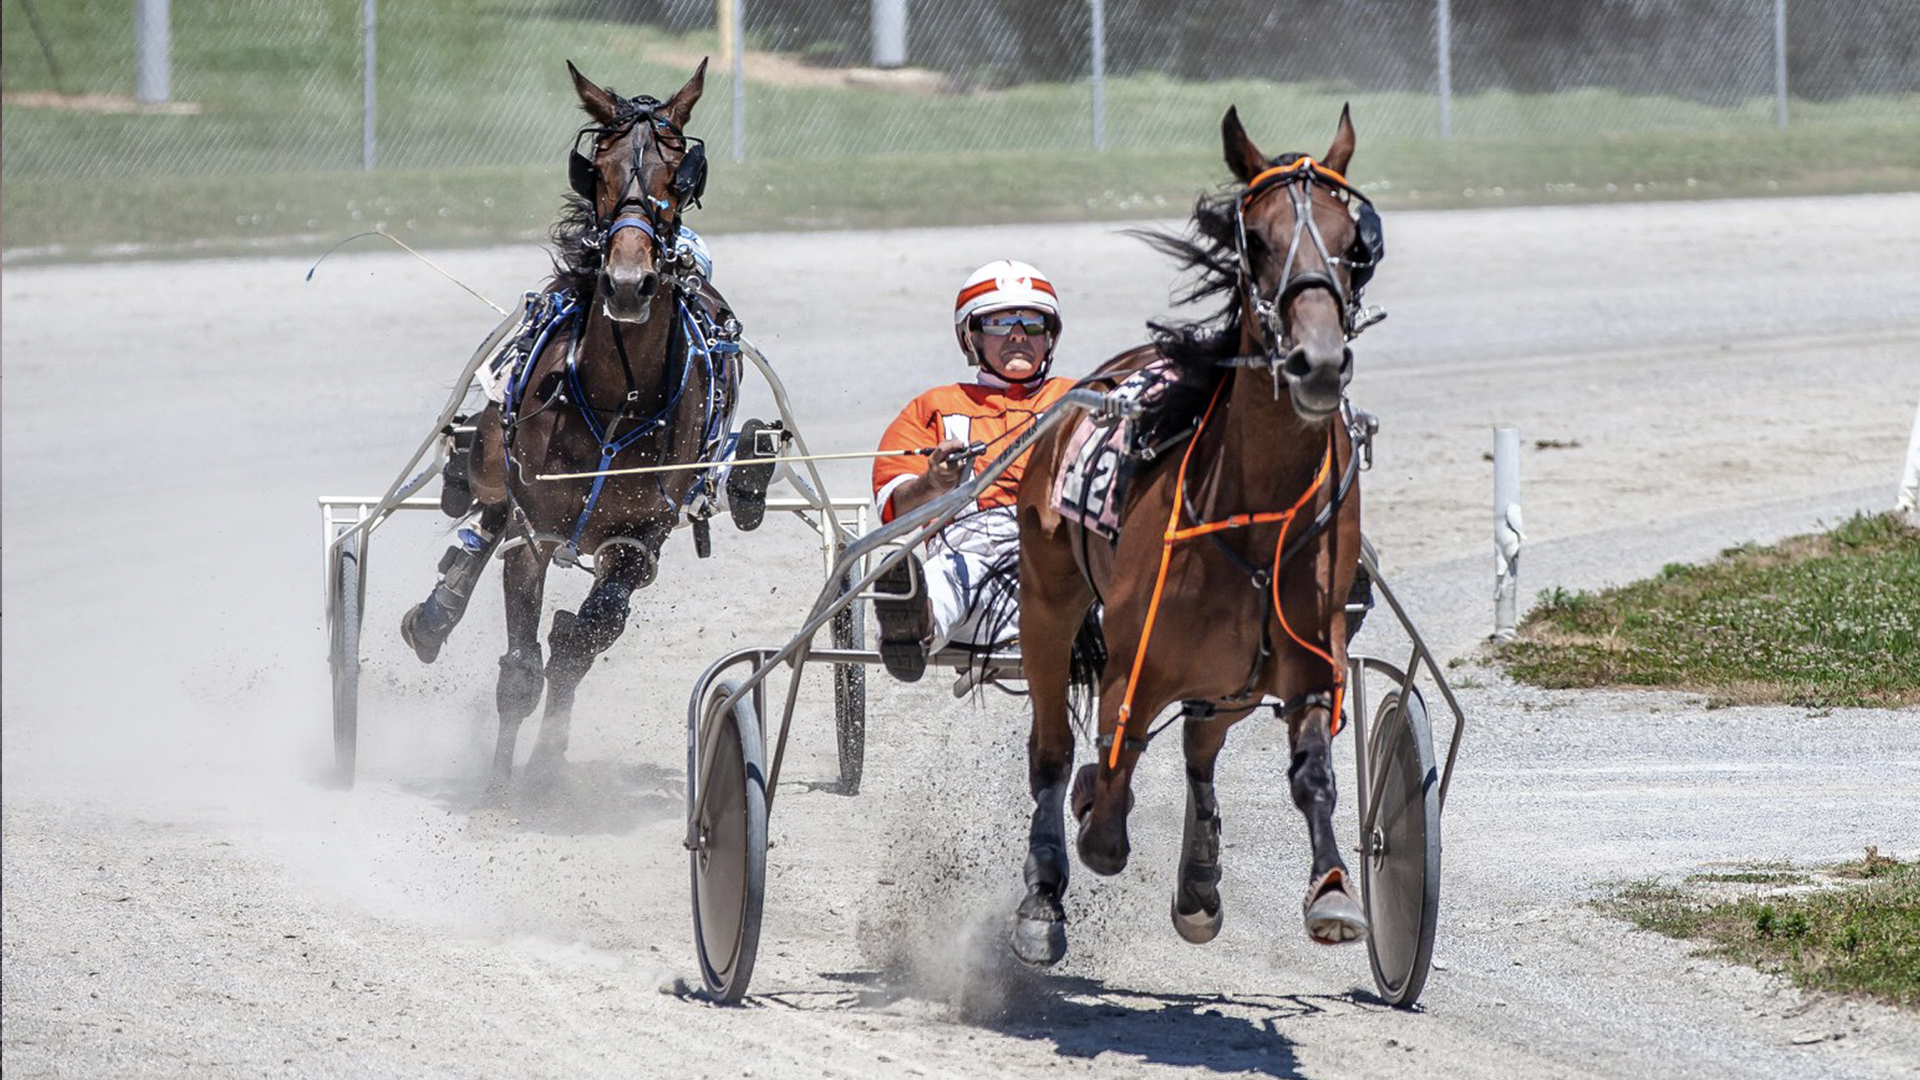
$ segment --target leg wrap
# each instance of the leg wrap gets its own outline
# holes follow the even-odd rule
[[[1068,883],[1070,862],[1065,849],[1064,784],[1044,788],[1036,796],[1036,807],[1032,817],[1029,840],[1029,851],[1024,870],[1024,879],[1029,889],[1041,889],[1056,898],[1063,895]]]

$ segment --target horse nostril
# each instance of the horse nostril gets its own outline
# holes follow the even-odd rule
[[[1297,347],[1288,354],[1284,364],[1283,371],[1290,379],[1305,379],[1311,372],[1313,366],[1304,347]]]
[[[655,291],[657,276],[651,272],[647,272],[641,278],[638,285],[638,294],[643,299],[650,298]]]

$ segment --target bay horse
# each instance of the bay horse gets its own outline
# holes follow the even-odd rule
[[[499,729],[491,775],[496,792],[511,778],[518,728],[545,695],[545,712],[528,770],[549,775],[564,759],[576,689],[595,658],[624,631],[633,592],[654,580],[661,547],[704,474],[697,470],[555,481],[536,476],[709,459],[730,418],[739,368],[714,361],[717,350],[687,345],[700,326],[684,302],[696,291],[709,317],[718,299],[676,250],[681,215],[705,188],[704,148],[684,131],[704,84],[705,61],[671,98],[623,97],[568,67],[581,106],[591,120],[578,134],[570,161],[574,194],[555,229],[555,276],[547,285],[548,322],[507,387],[505,404],[491,405],[476,418],[468,480],[481,508],[475,542],[449,551],[433,596],[403,619],[403,637],[429,663],[462,613],[474,580],[502,538],[521,541],[502,554],[508,650],[501,658],[496,695]],[[576,612],[556,612],[544,659],[539,632],[546,572],[556,557],[572,562],[590,556],[595,582]]]
[[[1330,150],[1319,160],[1297,153],[1269,159],[1258,150],[1231,107],[1222,122],[1225,161],[1239,184],[1197,202],[1190,238],[1145,234],[1199,275],[1182,300],[1223,295],[1226,308],[1212,319],[1176,326],[1150,323],[1156,343],[1123,353],[1098,371],[1112,382],[1160,357],[1178,372],[1192,406],[1159,453],[1138,464],[1120,506],[1119,535],[1110,543],[1061,514],[1049,499],[1071,425],[1038,443],[1020,493],[1020,638],[1032,709],[1028,779],[1036,804],[1012,946],[1024,962],[1056,963],[1067,949],[1063,895],[1068,879],[1063,806],[1076,743],[1068,708],[1073,641],[1096,600],[1108,658],[1097,678],[1097,757],[1073,776],[1070,798],[1081,862],[1098,874],[1115,875],[1128,863],[1132,775],[1159,713],[1179,702],[1189,805],[1171,910],[1176,929],[1188,942],[1209,942],[1221,928],[1220,817],[1214,791],[1215,760],[1232,725],[1267,708],[1289,724],[1291,798],[1307,820],[1313,865],[1302,911],[1311,939],[1327,944],[1364,939],[1367,924],[1334,836],[1335,782],[1329,751],[1340,722],[1347,639],[1345,604],[1359,568],[1361,505],[1352,433],[1343,420],[1361,286],[1382,246],[1371,204],[1343,179],[1356,139],[1344,108]]]

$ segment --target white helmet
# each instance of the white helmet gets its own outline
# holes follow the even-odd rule
[[[990,262],[976,269],[968,278],[957,295],[954,320],[956,336],[971,365],[978,365],[980,360],[970,339],[969,332],[976,317],[998,311],[1022,309],[1039,310],[1046,318],[1052,339],[1042,363],[1042,372],[1050,363],[1053,349],[1061,330],[1061,319],[1057,293],[1051,281],[1035,267],[1023,262],[1002,259]]]

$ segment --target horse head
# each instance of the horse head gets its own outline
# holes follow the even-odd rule
[[[690,80],[665,103],[647,96],[624,98],[584,77],[570,61],[567,65],[583,109],[593,121],[579,131],[570,161],[570,177],[574,190],[590,205],[597,224],[601,258],[596,290],[606,316],[619,322],[640,323],[647,319],[663,273],[673,258],[680,214],[701,197],[706,179],[705,149],[698,139],[689,139],[683,130],[704,87],[704,58]],[[591,146],[583,154],[578,145],[591,135]]]
[[[1336,415],[1352,370],[1352,353],[1347,343],[1356,330],[1357,296],[1377,254],[1378,225],[1370,203],[1343,176],[1355,148],[1355,134],[1344,107],[1331,148],[1319,160],[1297,153],[1269,159],[1245,133],[1235,109],[1230,107],[1222,122],[1225,162],[1243,185],[1234,205],[1243,355],[1259,355],[1274,374],[1276,390],[1283,377],[1294,409],[1305,422],[1322,424]]]

